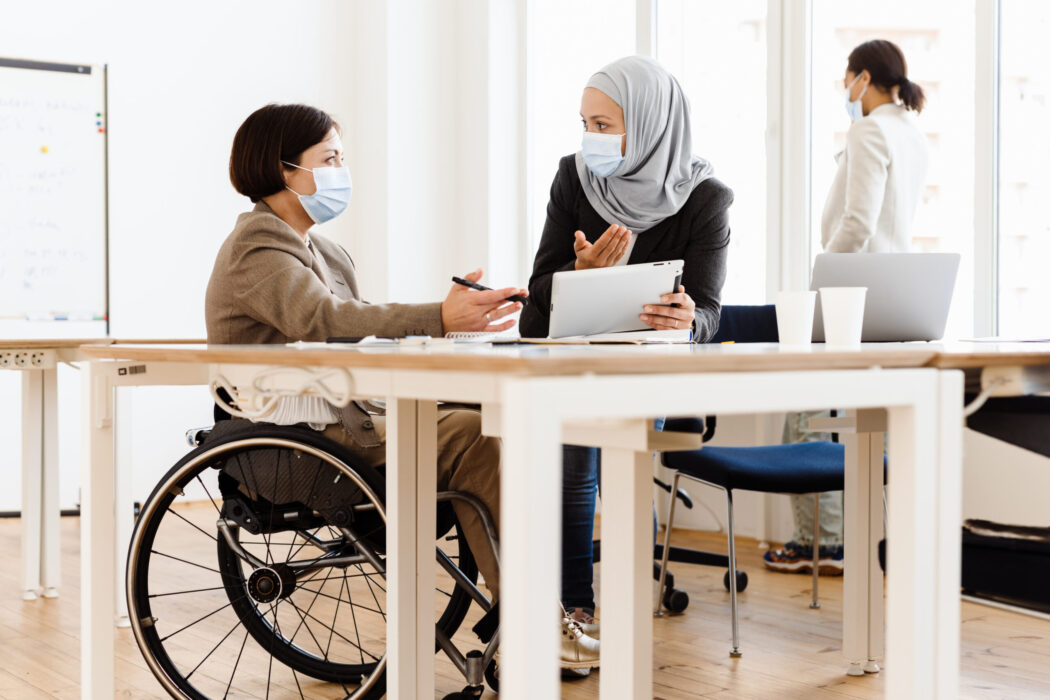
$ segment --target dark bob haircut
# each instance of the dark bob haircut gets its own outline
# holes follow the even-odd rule
[[[324,140],[332,128],[339,130],[338,124],[325,111],[303,104],[269,104],[253,112],[239,128],[234,138],[230,159],[230,179],[236,191],[255,202],[285,189],[281,160],[298,165],[304,151]]]
[[[880,39],[866,42],[853,49],[848,58],[847,70],[855,75],[859,75],[866,69],[871,76],[871,82],[881,88],[888,91],[895,87],[899,89],[898,95],[905,107],[918,113],[922,111],[926,100],[923,89],[917,84],[910,81],[907,75],[907,66],[905,58],[900,48],[892,42]]]

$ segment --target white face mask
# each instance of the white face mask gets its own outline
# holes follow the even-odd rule
[[[621,146],[623,134],[608,134],[593,132],[584,132],[582,137],[581,150],[586,165],[594,174],[600,177],[607,177],[611,175],[617,170],[624,158],[621,152]]]
[[[348,206],[352,192],[352,184],[349,168],[344,167],[325,167],[312,169],[316,191],[311,195],[301,195],[288,187],[297,196],[305,211],[315,224],[325,223],[342,213]],[[312,170],[287,162],[282,161],[285,165],[308,171]]]
[[[846,101],[846,110],[850,117],[851,121],[857,121],[864,117],[861,101],[869,86],[865,85],[857,99],[852,101],[850,98],[850,92],[852,88],[862,75],[857,75],[847,88],[845,97]]]

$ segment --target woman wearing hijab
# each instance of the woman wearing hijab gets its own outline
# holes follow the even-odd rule
[[[728,209],[733,199],[732,191],[713,176],[712,164],[692,154],[689,102],[676,79],[653,59],[634,55],[612,62],[591,77],[582,93],[581,113],[584,129],[580,151],[562,158],[551,188],[546,220],[529,285],[531,302],[519,318],[524,337],[547,337],[552,279],[555,272],[678,259],[685,261],[681,288],[662,297],[660,304],[637,309],[642,322],[654,329],[692,329],[695,341],[706,342],[717,330],[729,235]],[[597,638],[599,628],[594,618],[592,537],[600,455],[596,448],[564,446],[562,595],[564,607],[585,633]]]
[[[856,47],[849,55],[843,82],[847,112],[852,121],[843,151],[837,156],[838,168],[826,201],[821,222],[822,242],[825,252],[844,253],[881,252],[909,252],[915,211],[924,191],[928,159],[927,142],[915,119],[926,103],[923,89],[908,78],[906,60],[900,48],[888,40],[871,40]],[[795,573],[812,573],[814,499],[809,496],[791,496],[795,528],[791,542],[765,553],[764,564],[772,570]],[[842,575],[844,568],[842,491],[820,494],[819,570],[824,575]],[[808,433],[801,428],[813,417],[827,416],[827,411],[788,415],[784,431],[784,443],[830,439],[830,434]]]

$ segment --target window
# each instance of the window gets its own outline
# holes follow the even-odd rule
[[[529,0],[527,8],[527,116],[528,140],[527,167],[529,252],[526,275],[531,272],[533,255],[538,246],[545,219],[550,188],[561,157],[579,151],[582,128],[579,113],[582,92],[589,77],[603,66],[618,58],[635,53],[635,25],[636,9],[634,0],[575,0],[571,2],[556,0]]]
[[[767,118],[766,55],[767,0],[739,0],[730,4],[720,0],[660,0],[657,6],[657,57],[678,79],[691,103],[693,152],[711,161],[717,177],[734,190],[735,200],[730,212],[731,233],[727,277],[721,300],[727,304],[761,304],[765,302],[766,262],[766,162],[765,135]]]
[[[835,172],[834,156],[842,149],[850,122],[844,108],[845,95],[842,80],[850,50],[860,43],[875,38],[889,39],[901,47],[908,63],[909,77],[925,89],[928,104],[917,120],[929,141],[930,157],[926,188],[915,218],[911,249],[916,252],[958,252],[962,257],[946,337],[967,337],[973,333],[973,247],[975,27],[975,1],[940,0],[922,3],[911,0],[885,0],[875,4],[856,0],[813,0],[812,91],[812,222],[811,251],[820,253],[820,221],[824,200]],[[1032,70],[1041,64],[1025,61]],[[1035,34],[1026,45],[1037,44]]]
[[[1050,28],[1050,4],[1042,0],[1003,0],[1001,7],[999,151],[999,334],[1010,337],[1025,336],[1047,337],[1050,332],[1050,317],[1045,310],[1050,297],[1050,278],[1045,269],[1050,256],[1050,162],[1050,83],[1050,45],[1046,42]]]

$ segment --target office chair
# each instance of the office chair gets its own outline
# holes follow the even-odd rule
[[[728,567],[733,572],[736,562],[734,532],[733,491],[737,489],[772,493],[815,494],[814,532],[819,532],[819,493],[844,489],[844,446],[836,442],[821,441],[754,447],[707,447],[697,450],[663,453],[662,458],[664,465],[675,471],[670,491],[676,493],[682,476],[722,489],[726,493],[728,517]],[[777,342],[775,306],[764,306],[723,306],[719,331],[710,342]],[[672,497],[662,550],[661,577],[665,574],[668,560],[694,563],[708,553],[697,553],[670,547],[677,498]],[[706,426],[697,418],[670,418],[663,429],[670,431],[704,432],[704,442],[708,442],[714,434],[714,417],[708,417]],[[740,576],[732,577],[727,573],[726,577],[731,601],[732,645],[730,656],[741,657],[738,629],[738,583]],[[811,608],[818,608],[819,554],[819,538],[815,537],[813,552],[813,587]]]

